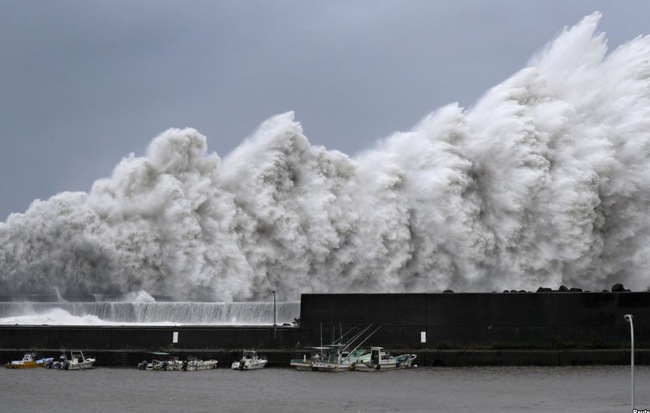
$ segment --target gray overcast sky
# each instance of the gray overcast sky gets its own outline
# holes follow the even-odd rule
[[[563,30],[595,11],[604,13],[599,30],[607,33],[610,50],[637,36],[650,33],[650,1],[646,1],[496,0],[489,1],[369,0],[256,1],[4,0],[0,2],[0,123],[2,130],[0,157],[0,222],[12,212],[24,212],[34,199],[46,199],[61,191],[88,191],[95,180],[109,175],[116,164],[131,152],[141,156],[154,136],[171,127],[194,127],[208,138],[209,149],[224,158],[268,117],[293,109],[311,143],[342,151],[352,156],[395,131],[408,130],[427,114],[446,103],[458,102],[467,108],[487,90],[523,67],[531,56]]]

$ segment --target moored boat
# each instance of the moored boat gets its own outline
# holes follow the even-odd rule
[[[368,326],[359,332],[346,341],[344,341],[346,335],[350,333],[342,334],[340,338],[329,345],[309,348],[310,354],[308,359],[306,352],[302,354],[302,358],[293,358],[289,364],[298,370],[324,371],[327,372],[338,372],[352,370],[360,357],[367,352],[360,348],[364,342],[370,338],[381,326],[368,334],[372,326]],[[358,340],[362,340],[351,351],[347,350]]]
[[[138,369],[142,370],[155,371],[179,371],[183,369],[184,363],[179,360],[178,357],[173,357],[170,353],[162,352],[152,352],[151,355],[152,356],[151,361],[144,360],[138,364]]]
[[[82,351],[72,351],[71,353],[70,364],[68,368],[69,370],[92,369],[96,360],[94,357],[85,357]]]
[[[189,357],[187,361],[182,363],[182,369],[189,371],[197,371],[213,369],[217,368],[218,361],[213,359],[205,360],[200,359],[195,357]]]
[[[319,355],[312,359],[311,370],[316,371],[338,372],[343,371],[352,370],[358,361],[358,358],[365,354],[367,352],[362,349],[356,349],[350,352],[344,351],[344,349],[348,346],[340,344],[338,345],[334,345],[326,346],[324,351]]]
[[[47,363],[52,361],[54,358],[46,358],[39,354],[33,352],[25,353],[22,360],[12,361],[5,364],[5,367],[11,369],[26,369],[40,367],[45,367]]]
[[[384,351],[383,347],[371,347],[370,353],[360,356],[352,368],[352,370],[359,371],[368,371],[389,370],[409,368],[412,367],[413,360],[417,357],[415,354],[402,354],[398,356],[393,356],[389,353]]]
[[[310,371],[312,366],[312,360],[314,356],[313,352],[307,351],[301,351],[296,353],[290,361],[290,366],[294,368],[299,371]]]
[[[244,350],[242,358],[238,361],[233,362],[231,366],[232,370],[253,370],[260,369],[264,368],[268,361],[266,357],[262,356],[258,356],[255,350]]]
[[[152,357],[151,361],[144,360],[138,364],[138,369],[150,371],[198,371],[203,370],[216,369],[219,361],[212,359],[204,360],[191,356],[186,360],[182,361],[177,357],[165,352],[151,352]]]
[[[44,367],[55,369],[68,370],[83,370],[90,369],[94,368],[94,364],[97,360],[93,357],[88,357],[84,355],[82,351],[70,351],[70,357],[68,357],[66,353],[62,353],[57,361],[50,360]]]
[[[180,370],[183,364],[178,360],[178,357],[172,357],[171,354],[158,351],[151,352],[151,361],[143,360],[138,364],[138,369],[141,370],[169,371]]]
[[[150,362],[144,362],[139,365],[140,369],[144,370],[153,371],[179,371],[183,369],[183,362],[182,362],[176,358],[172,358],[167,360],[162,360],[154,359]]]

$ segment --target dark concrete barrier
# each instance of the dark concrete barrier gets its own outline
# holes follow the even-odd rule
[[[367,341],[367,345],[380,345],[392,348],[616,348],[629,346],[630,336],[629,325],[622,317],[629,312],[634,315],[635,341],[639,347],[650,347],[650,292],[597,293],[577,292],[546,292],[542,293],[451,293],[429,294],[304,294],[301,301],[300,339],[306,346],[329,342],[349,330],[371,325],[383,327]],[[424,331],[427,342],[420,342]]]
[[[630,351],[622,349],[608,349],[592,350],[588,349],[538,350],[531,349],[529,350],[435,350],[415,352],[418,356],[416,360],[420,365],[449,366],[541,366],[592,365],[625,365],[630,363]],[[635,350],[635,364],[642,365],[650,365],[650,350]]]
[[[420,363],[448,365],[507,365],[530,364],[552,365],[575,364],[627,364],[629,360],[630,330],[622,315],[629,313],[634,315],[636,349],[650,348],[650,292],[593,293],[571,292],[546,292],[541,293],[452,293],[430,294],[306,294],[302,296],[299,328],[288,326],[59,326],[0,326],[0,355],[20,357],[26,350],[86,350],[100,354],[104,365],[130,365],[143,359],[152,351],[168,351],[182,356],[218,357],[228,365],[242,348],[268,349],[275,365],[287,365],[293,349],[330,343],[345,333],[359,331],[366,326],[380,327],[362,346],[380,345],[395,353],[416,351]],[[638,350],[638,364],[649,364],[646,350]],[[178,342],[172,342],[176,331]]]
[[[238,349],[249,348],[293,348],[297,341],[297,328],[287,326],[270,327],[176,326],[16,326],[0,326],[0,349],[50,349],[137,350],[141,351],[196,350]],[[177,341],[173,342],[175,332]]]

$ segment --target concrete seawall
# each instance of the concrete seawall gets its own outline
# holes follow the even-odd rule
[[[171,350],[180,351],[188,349],[206,351],[217,349],[266,348],[292,348],[296,345],[297,328],[288,326],[261,326],[257,327],[215,326],[0,326],[0,349],[18,349],[22,348],[53,349],[63,348],[84,350],[91,349],[98,351],[127,351],[138,349],[149,351],[166,351]]]
[[[395,353],[416,353],[420,365],[538,365],[629,364],[630,331],[628,323],[623,320],[623,314],[634,314],[637,364],[650,364],[650,296],[649,292],[594,293],[554,292],[544,293],[355,294],[306,294],[301,297],[300,326],[203,326],[32,326],[10,325],[0,326],[0,360],[4,362],[20,358],[25,351],[33,349],[55,357],[60,350],[82,350],[98,357],[100,365],[131,366],[148,357],[152,351],[166,351],[183,358],[190,356],[219,359],[221,366],[229,366],[243,348],[254,348],[269,355],[269,366],[286,366],[296,349],[328,343],[348,331],[358,331],[368,325],[381,326],[362,346],[380,345]]]
[[[592,349],[629,347],[630,335],[629,325],[622,316],[629,313],[634,315],[635,340],[638,347],[650,347],[650,292],[597,293],[579,292],[546,292],[542,293],[467,293],[411,294],[308,294],[302,295],[300,339],[305,345],[318,345],[323,337],[325,342],[350,329],[366,325],[383,326],[368,340],[367,345],[380,345],[393,348],[486,349]]]

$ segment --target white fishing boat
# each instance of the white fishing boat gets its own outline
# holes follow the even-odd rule
[[[92,357],[85,357],[82,351],[71,351],[69,359],[65,353],[62,353],[57,361],[54,361],[46,363],[46,367],[55,369],[70,370],[81,370],[90,369],[94,368],[94,364],[96,361],[96,359]]]
[[[149,363],[144,364],[144,368],[140,368],[149,371],[179,371],[183,369],[184,362],[179,361],[177,357],[171,357],[168,359],[162,360],[154,359]]]
[[[393,356],[389,353],[384,351],[383,347],[371,347],[370,353],[360,356],[352,368],[355,371],[367,371],[390,370],[408,368],[412,367],[413,360],[417,357],[415,354],[402,354],[398,356]]]
[[[350,352],[343,350],[348,346],[341,344],[335,345],[325,346],[323,352],[312,359],[311,370],[315,371],[338,372],[352,370],[357,363],[359,358],[366,354],[366,351],[362,349],[356,349]]]
[[[22,360],[11,361],[11,362],[5,364],[5,367],[11,369],[24,369],[40,367],[45,367],[48,362],[52,362],[54,358],[46,358],[39,354],[33,352],[25,353]]]
[[[70,370],[76,370],[93,369],[96,359],[92,357],[85,357],[82,351],[71,351],[71,355],[68,368]]]
[[[203,360],[196,357],[190,357],[186,360],[182,361],[177,357],[165,352],[151,352],[152,357],[151,361],[144,360],[138,364],[138,369],[150,371],[199,371],[203,370],[216,369],[218,364],[218,360]]]
[[[231,366],[232,370],[253,370],[260,369],[264,368],[268,361],[266,357],[262,356],[258,356],[255,350],[244,350],[242,358],[238,361],[233,362]]]
[[[189,357],[187,361],[182,363],[182,369],[189,371],[197,371],[213,369],[217,368],[218,361],[213,359],[205,360],[200,359],[195,357]]]
[[[290,367],[292,367],[299,371],[308,371],[312,370],[312,360],[318,355],[311,351],[304,351],[304,350],[296,353],[290,361]],[[311,348],[312,351],[317,348]]]
[[[333,343],[327,346],[311,347],[309,358],[306,353],[302,354],[302,358],[297,357],[291,360],[290,365],[298,370],[305,370],[331,372],[338,372],[352,370],[358,362],[358,358],[367,352],[359,347],[372,336],[381,326],[377,328],[369,334],[358,344],[350,351],[347,350],[357,341],[361,339],[370,329],[373,326],[368,326],[345,342],[343,341],[346,335],[350,333],[342,334],[340,338]]]
[[[153,371],[178,371],[182,370],[184,365],[187,362],[181,362],[178,358],[173,356],[169,353],[163,352],[151,352],[151,361],[144,360],[138,364],[138,369],[142,370]]]

